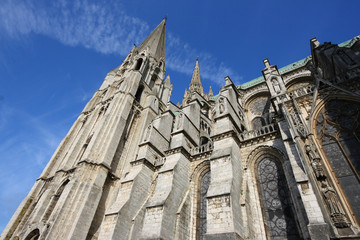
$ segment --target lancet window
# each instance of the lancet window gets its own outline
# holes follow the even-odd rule
[[[295,220],[288,188],[281,164],[277,159],[267,157],[259,161],[257,168],[259,190],[262,201],[262,206],[266,231],[269,239],[299,239],[298,229]]]
[[[140,70],[141,66],[142,66],[143,60],[142,58],[139,58],[137,61],[135,68],[135,70]]]
[[[31,232],[29,234],[25,239],[26,240],[38,240],[40,236],[40,233],[38,229],[36,229]]]
[[[355,217],[360,221],[360,177],[360,150],[359,146],[360,142],[360,102],[348,100],[333,99],[328,101],[320,111],[315,120],[316,128],[316,135],[319,143],[325,155],[327,162],[333,170],[335,176],[348,200]],[[345,213],[337,212],[330,208],[330,215],[336,226],[337,224],[337,215]],[[343,223],[340,227],[345,226]]]
[[[200,182],[200,189],[199,203],[198,208],[199,206],[198,219],[199,224],[198,227],[198,239],[202,240],[203,239],[207,229],[207,194],[210,183],[211,178],[210,171],[209,171],[203,175]]]

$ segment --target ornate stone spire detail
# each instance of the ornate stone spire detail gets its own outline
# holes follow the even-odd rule
[[[163,20],[153,31],[142,43],[138,48],[138,52],[140,52],[144,50],[148,51],[149,55],[153,57],[158,60],[162,59],[161,58],[165,59],[165,40],[166,18],[163,19]]]
[[[170,79],[170,75],[167,75],[166,79],[165,80],[164,84],[166,87],[170,87],[171,85]]]
[[[196,60],[196,64],[194,69],[191,82],[189,88],[189,92],[195,92],[195,91],[202,95],[204,95],[203,91],[203,87],[202,87],[200,75],[199,64],[198,57]]]
[[[213,97],[213,91],[211,87],[212,86],[210,86],[208,94],[208,97]]]

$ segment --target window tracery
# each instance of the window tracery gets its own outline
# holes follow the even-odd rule
[[[265,224],[267,228],[268,235],[270,239],[298,239],[299,237],[297,226],[294,218],[294,214],[292,208],[291,201],[284,173],[279,162],[273,159],[266,157],[259,162],[257,170],[258,174],[259,186],[262,199],[264,216],[265,218]]]
[[[199,218],[199,238],[200,240],[204,239],[204,236],[206,232],[207,228],[207,201],[206,196],[207,198],[207,193],[210,183],[211,178],[210,173],[210,171],[206,172],[201,179],[200,188],[200,206],[198,220]]]
[[[330,164],[339,183],[348,200],[354,214],[358,221],[360,220],[360,177],[360,148],[358,147],[360,143],[360,103],[355,101],[336,99],[332,99],[326,103],[317,116],[316,121],[316,135],[329,164]],[[330,214],[334,222],[337,227],[344,227],[344,224],[337,224],[336,214],[330,209]]]

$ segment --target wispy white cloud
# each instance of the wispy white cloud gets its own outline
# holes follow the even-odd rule
[[[120,2],[107,1],[102,3],[89,0],[85,0],[39,1],[32,1],[4,0],[0,9],[0,29],[4,33],[13,38],[20,38],[31,33],[41,34],[55,39],[66,45],[73,46],[80,46],[91,49],[106,54],[114,54],[127,55],[133,43],[139,43],[146,38],[147,35],[151,30],[148,24],[144,21],[138,18],[129,16],[125,11]],[[234,79],[240,81],[241,77],[232,69],[228,67],[224,62],[220,61],[210,54],[193,48],[187,43],[170,33],[167,37],[167,67],[172,70],[189,75],[191,75],[197,55],[200,60],[202,77],[211,81],[218,85],[222,85],[224,76],[229,75]]]
[[[206,52],[202,52],[198,50],[193,48],[187,43],[183,41],[178,37],[174,36],[173,34],[169,33],[167,36],[168,40],[167,53],[167,58],[166,65],[171,69],[188,75],[192,74],[195,63],[196,58],[198,57],[200,66],[200,73],[202,77],[209,80],[218,85],[224,84],[224,76],[231,76],[235,81],[233,82],[237,83],[242,80],[242,77],[233,70],[231,68],[227,67],[225,63],[219,60],[211,54]]]
[[[36,179],[40,174],[63,136],[68,126],[62,120],[48,122],[46,116],[35,116],[11,106],[7,104],[6,101],[0,102],[0,161],[0,192],[0,231],[2,231],[6,223],[9,219],[22,199],[24,198]],[[15,131],[15,129],[21,129],[21,131]]]
[[[133,43],[141,41],[149,30],[148,24],[137,18],[131,17],[125,14],[119,4],[110,7],[105,4],[86,0],[76,0],[72,1],[68,0],[56,1],[19,1],[5,0],[2,4],[0,11],[0,27],[8,34],[12,37],[20,37],[24,35],[32,33],[41,34],[54,38],[66,45],[83,47],[93,49],[102,53],[117,53],[123,55],[127,54]]]

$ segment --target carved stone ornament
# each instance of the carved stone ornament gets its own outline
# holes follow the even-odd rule
[[[321,191],[327,206],[330,213],[331,219],[333,220],[334,224],[337,228],[345,228],[350,226],[350,224],[345,214],[335,190],[325,181],[323,181],[321,185]]]
[[[219,100],[219,114],[222,114],[225,110],[225,104],[224,106],[225,99],[222,97],[220,97]]]
[[[278,79],[273,78],[275,79],[272,79],[272,82],[275,93],[279,94],[281,91],[279,83],[277,80]]]
[[[183,113],[179,113],[177,119],[177,124],[176,129],[180,129],[181,125],[182,125],[182,121]]]
[[[303,124],[297,112],[292,108],[291,107],[290,114],[294,123],[296,129],[299,134],[300,135],[304,138],[306,137],[307,133],[307,132],[304,125]]]
[[[147,141],[149,138],[152,126],[152,121],[148,126],[146,130],[145,137],[144,136],[144,141]]]
[[[307,155],[309,158],[311,166],[314,172],[317,179],[322,179],[326,178],[321,162],[321,159],[319,155],[316,151],[311,145],[307,144],[305,146],[305,150]]]
[[[342,207],[339,197],[336,192],[329,184],[321,162],[321,158],[317,152],[316,148],[312,142],[306,139],[307,143],[305,146],[305,150],[308,157],[313,171],[318,181],[323,198],[325,202],[331,218],[336,228],[345,228],[351,226]]]

